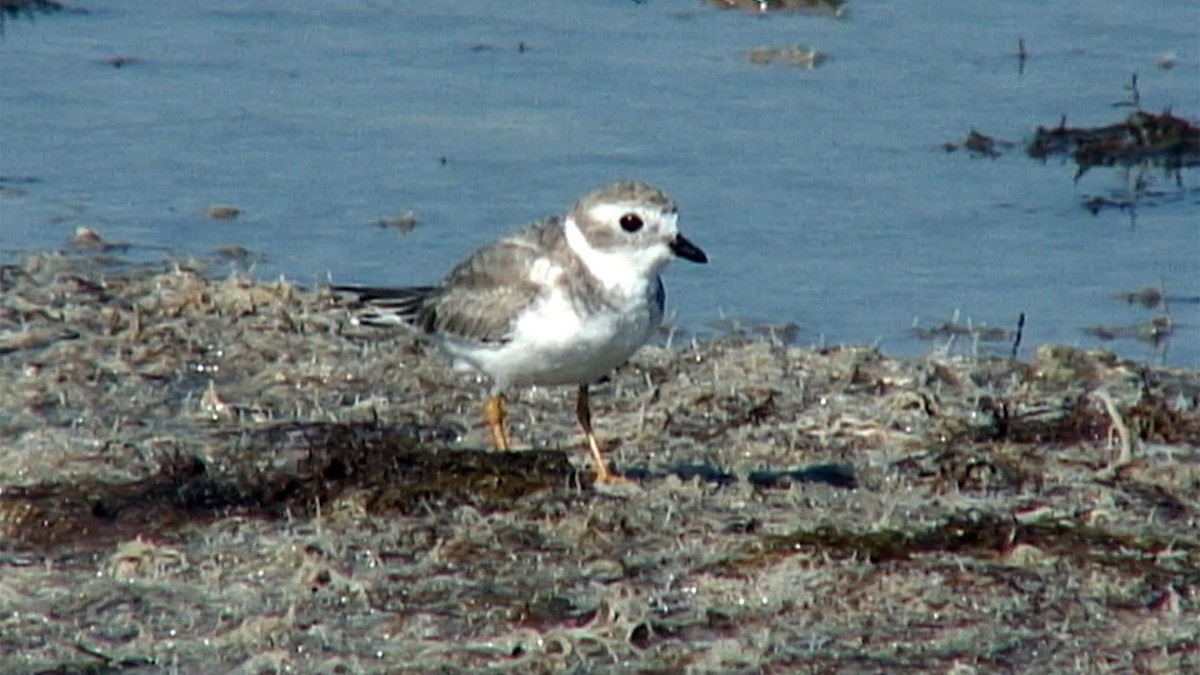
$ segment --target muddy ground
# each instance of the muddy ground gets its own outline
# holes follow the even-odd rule
[[[99,247],[86,256],[38,255],[0,269],[0,672],[398,672],[479,670],[572,672],[1178,672],[1200,668],[1200,372],[1157,369],[1106,354],[1047,345],[1023,361],[946,355],[894,360],[864,346],[809,350],[744,335],[646,348],[592,394],[596,423],[617,469],[637,480],[632,488],[597,488],[590,483],[567,389],[524,391],[509,404],[518,452],[488,453],[479,411],[485,387],[405,337],[352,326],[345,303],[328,292],[209,274],[201,262],[122,263]]]

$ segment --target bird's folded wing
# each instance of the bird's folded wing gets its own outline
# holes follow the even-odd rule
[[[398,288],[351,286],[333,286],[334,291],[351,293],[364,305],[356,315],[358,322],[369,325],[403,325],[440,338],[481,344],[504,343],[509,339],[521,312],[538,299],[547,289],[530,277],[536,262],[552,252],[566,247],[560,219],[552,216],[481,249],[459,263],[438,286]]]
[[[506,239],[481,249],[454,268],[435,294],[423,304],[417,316],[419,326],[425,331],[476,343],[502,343],[508,340],[522,311],[527,308],[544,292],[544,288],[530,278],[530,270],[541,251],[518,237]]]

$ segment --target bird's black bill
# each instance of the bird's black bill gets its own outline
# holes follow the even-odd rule
[[[704,252],[681,235],[677,235],[670,245],[672,252],[677,256],[696,263],[705,263],[709,260]]]

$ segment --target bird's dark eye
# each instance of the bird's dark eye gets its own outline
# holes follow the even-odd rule
[[[631,213],[627,213],[621,217],[619,223],[623,230],[632,233],[639,231],[644,225],[643,220],[638,215]]]

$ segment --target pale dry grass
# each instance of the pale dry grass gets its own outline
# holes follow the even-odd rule
[[[866,348],[798,349],[764,339],[726,338],[670,349],[648,347],[593,395],[597,428],[612,444],[616,467],[639,480],[637,490],[597,491],[586,482],[568,391],[523,392],[511,405],[515,437],[532,449],[507,457],[477,451],[487,440],[477,418],[483,384],[458,376],[406,337],[386,339],[352,326],[335,297],[278,283],[208,278],[196,263],[133,267],[87,258],[36,256],[3,269],[0,302],[0,672],[413,672],[475,670],[555,672],[1183,671],[1200,667],[1197,509],[1200,504],[1200,373],[1154,369],[1103,355],[1047,345],[1029,362],[942,356],[898,361]]]

